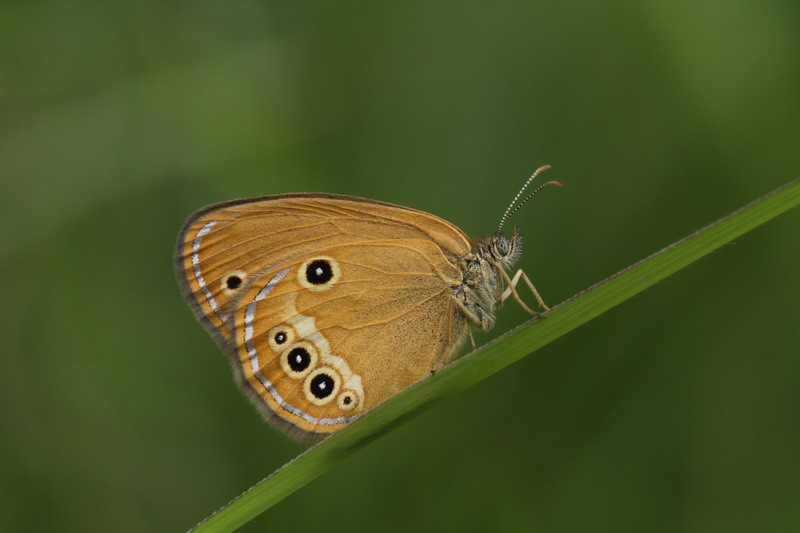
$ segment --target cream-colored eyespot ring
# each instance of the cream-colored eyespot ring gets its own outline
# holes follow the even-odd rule
[[[357,392],[351,389],[346,389],[338,396],[337,400],[337,404],[340,409],[346,411],[354,410],[361,404],[361,400]]]
[[[341,385],[342,380],[338,373],[333,368],[327,367],[320,367],[309,374],[305,379],[303,389],[306,399],[315,405],[321,406],[329,403],[336,398]]]
[[[221,290],[223,294],[229,297],[237,293],[244,286],[248,276],[248,274],[242,270],[234,270],[224,275],[220,281]]]
[[[293,327],[287,324],[283,324],[270,329],[267,334],[269,347],[276,352],[281,352],[293,343],[296,337],[296,333]]]
[[[308,375],[316,366],[318,359],[318,354],[316,349],[311,343],[304,341],[299,341],[287,347],[280,355],[280,363],[283,370],[288,376],[294,379],[300,379]]]
[[[304,261],[299,268],[297,274],[297,278],[299,282],[303,287],[313,291],[323,291],[331,288],[337,283],[341,276],[341,271],[338,262],[331,258],[326,256],[319,256]]]

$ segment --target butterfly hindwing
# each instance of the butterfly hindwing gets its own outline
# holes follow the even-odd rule
[[[353,419],[439,368],[456,348],[466,329],[465,317],[456,308],[442,274],[437,267],[441,252],[433,242],[416,243],[413,249],[395,240],[390,243],[333,246],[309,256],[271,269],[244,291],[233,312],[235,337],[232,355],[240,362],[244,382],[277,418],[308,432],[325,433],[336,431]]]

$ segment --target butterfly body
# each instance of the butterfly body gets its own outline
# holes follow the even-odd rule
[[[500,234],[474,241],[450,222],[417,210],[360,198],[323,194],[288,194],[229,202],[204,208],[189,217],[179,235],[174,262],[182,292],[199,320],[231,358],[239,383],[270,421],[301,436],[313,438],[333,433],[390,397],[441,368],[464,341],[472,326],[487,330],[494,324],[494,312],[504,298],[503,269],[511,266],[522,251],[517,230],[510,239]]]

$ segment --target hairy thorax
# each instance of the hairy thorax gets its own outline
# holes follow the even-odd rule
[[[495,321],[494,312],[502,302],[503,284],[498,270],[512,266],[521,253],[521,240],[517,229],[510,239],[499,233],[475,242],[474,250],[460,259],[459,264],[462,274],[462,282],[452,288],[454,298],[466,316],[478,327],[485,331],[491,329]]]

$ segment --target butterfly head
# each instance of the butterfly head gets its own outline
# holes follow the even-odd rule
[[[508,268],[516,262],[522,253],[522,239],[520,235],[519,228],[515,227],[513,234],[510,238],[501,233],[495,233],[488,239],[486,249],[498,265]]]

